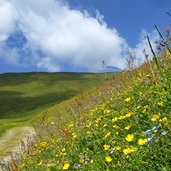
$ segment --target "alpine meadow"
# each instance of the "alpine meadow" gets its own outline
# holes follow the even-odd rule
[[[171,11],[171,0],[132,1],[114,0],[89,0],[85,1],[77,0],[29,0],[25,1],[19,0],[0,0],[0,171],[125,171],[171,171]]]
[[[106,76],[98,74],[64,74],[66,78],[71,80],[70,84],[65,89],[66,83],[63,76],[61,80],[60,74],[34,73],[28,75],[26,80],[25,74],[7,74],[0,76],[4,81],[3,86],[1,83],[1,92],[4,93],[4,100],[8,99],[6,95],[11,96],[9,105],[13,105],[14,101],[23,105],[22,109],[16,108],[14,116],[16,123],[25,122],[29,125],[34,122],[37,123],[35,127],[36,134],[33,138],[26,141],[21,141],[21,150],[19,154],[12,155],[8,163],[1,162],[2,170],[33,170],[37,171],[74,170],[121,170],[158,170],[169,171],[171,160],[171,126],[170,128],[171,112],[171,53],[170,44],[171,35],[169,30],[166,30],[166,37],[163,36],[156,26],[160,39],[159,45],[160,55],[159,57],[153,50],[149,37],[146,37],[153,55],[153,59],[149,60],[148,55],[144,49],[144,53],[146,60],[140,67],[134,68],[133,60],[128,58],[128,70],[113,74],[109,74],[110,78],[104,82]],[[1,109],[6,115],[0,115],[2,119],[9,121],[12,117],[6,113],[10,113],[4,103]],[[89,88],[89,89],[72,98],[70,98],[78,92],[79,88],[82,89]],[[17,81],[10,81],[14,84],[4,84],[7,79],[14,79]],[[60,97],[60,102],[66,100],[60,104],[56,104],[55,97]],[[34,105],[38,109],[33,112],[32,109]],[[29,85],[27,79],[34,80]],[[98,83],[100,84],[94,88],[90,88]],[[16,79],[16,77],[22,77],[22,79]],[[27,85],[33,90],[27,89]],[[32,89],[38,90],[36,92]],[[57,82],[59,87],[56,86]]]

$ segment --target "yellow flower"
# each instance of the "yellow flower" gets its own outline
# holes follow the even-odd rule
[[[117,125],[113,125],[113,128],[118,129],[120,127]]]
[[[162,120],[162,124],[167,125],[168,125],[168,121],[167,117],[164,117]]]
[[[148,105],[147,105],[142,108],[147,109],[148,109]]]
[[[116,148],[117,151],[120,151],[121,149],[120,145],[119,147],[118,145]]]
[[[133,141],[134,137],[134,134],[128,134],[126,138],[125,139],[129,142]]]
[[[110,149],[110,145],[106,145],[106,144],[103,146],[105,151],[108,151]]]
[[[41,142],[40,145],[42,147],[46,147],[47,146],[47,142]]]
[[[103,126],[104,128],[108,126],[109,125],[105,124]]]
[[[75,124],[70,124],[69,127],[73,127],[74,125]]]
[[[120,116],[119,119],[122,120],[126,118],[126,115],[122,116]]]
[[[157,133],[157,130],[152,131],[155,133]]]
[[[90,112],[89,115],[92,116],[95,114],[92,112]]]
[[[148,139],[139,139],[138,141],[138,145],[142,146],[146,144],[147,140]]]
[[[42,159],[38,164],[38,166],[41,166],[43,163]]]
[[[133,126],[129,125],[124,128],[127,130],[128,130]]]
[[[128,118],[132,116],[132,113],[130,112],[126,114],[125,117]]]
[[[116,122],[117,120],[116,116],[115,118],[112,119],[112,122]]]
[[[94,121],[98,124],[101,120],[101,118],[99,118]]]
[[[79,162],[82,164],[85,162],[84,159],[80,159]]]
[[[143,113],[145,113],[147,111],[148,107],[148,105],[147,105],[142,108],[144,108],[142,112]]]
[[[129,98],[127,98],[126,97],[125,102],[130,102],[131,100],[130,96]]]
[[[163,107],[163,105],[164,107],[163,102],[159,102],[157,103],[159,107],[160,106]]]
[[[116,144],[116,141],[114,140],[113,139],[112,144]]]
[[[91,123],[89,123],[84,127],[89,128],[91,127]]]
[[[20,167],[21,168],[25,167],[25,164],[23,162]]]
[[[77,136],[75,133],[72,133],[73,138],[75,139]]]
[[[113,159],[109,156],[108,156],[105,158],[107,163],[110,163],[112,160]]]
[[[138,107],[137,105],[137,109],[140,109],[141,108],[140,104]]]
[[[65,165],[64,163],[63,170],[68,170],[70,166],[69,162],[68,164],[67,162]]]
[[[109,115],[111,111],[106,109],[105,111],[104,109],[104,114],[108,115],[108,113]]]
[[[129,148],[123,149],[123,153],[127,155],[135,151],[132,147],[127,147]]]
[[[89,135],[92,133],[89,131],[87,131],[86,134]]]
[[[142,113],[145,113],[147,110],[148,109],[143,109]]]
[[[106,133],[105,138],[109,137],[111,134],[111,132],[107,132],[109,133]]]
[[[160,116],[160,112],[159,114],[155,115],[152,116],[151,121],[156,122],[158,119],[159,121]]]
[[[47,163],[47,167],[52,167],[56,164],[49,163],[48,165]]]

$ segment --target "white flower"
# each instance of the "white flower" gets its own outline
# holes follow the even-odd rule
[[[155,125],[152,129],[153,131],[158,129],[157,128]]]
[[[110,154],[112,154],[117,150],[115,148],[112,148]]]
[[[147,134],[151,132],[151,130],[146,130],[145,133]]]
[[[149,138],[147,138],[147,143],[153,140],[152,139],[151,137]]]
[[[164,131],[160,134],[163,136],[164,136],[168,133],[165,131]]]

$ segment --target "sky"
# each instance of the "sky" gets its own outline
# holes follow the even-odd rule
[[[113,66],[122,69],[126,68],[126,59],[129,51],[133,52],[136,67],[145,61],[142,51],[144,47],[151,57],[146,38],[147,34],[150,38],[153,48],[156,49],[156,42],[159,38],[154,27],[155,23],[162,32],[166,27],[170,28],[171,22],[171,18],[165,12],[171,12],[171,0],[35,0],[0,0],[0,73],[11,72],[99,72],[103,71],[103,60],[106,66]]]

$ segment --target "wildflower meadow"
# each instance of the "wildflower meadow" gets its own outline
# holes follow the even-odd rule
[[[25,153],[20,155],[15,168],[22,171],[55,171],[68,170],[73,171],[77,170],[84,171],[134,171],[153,171],[151,170],[167,171],[171,170],[171,81],[171,55],[168,38],[170,35],[170,31],[168,37],[160,36],[161,40],[164,44],[162,48],[162,54],[159,55],[154,52],[152,60],[148,59],[148,55],[144,53],[147,61],[138,68],[131,68],[127,71],[123,71],[119,78],[110,80],[98,87],[97,91],[87,96],[83,94],[74,104],[70,106],[59,116],[57,115],[50,119],[44,119],[37,129],[39,130],[35,139],[31,144],[29,148]],[[150,47],[150,40],[148,39]]]

